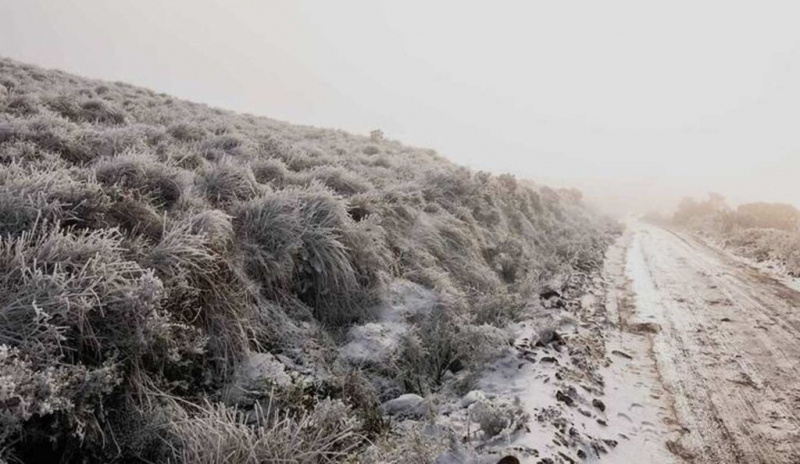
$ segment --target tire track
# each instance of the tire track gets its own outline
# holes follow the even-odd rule
[[[686,431],[675,448],[684,451],[684,457],[699,463],[800,463],[800,423],[798,419],[800,364],[800,320],[795,309],[800,299],[799,293],[709,247],[670,231],[647,225],[632,224],[634,242],[628,252],[628,273],[636,293],[636,319],[659,324],[661,333],[653,335],[654,352],[667,389],[671,392],[679,419]]]

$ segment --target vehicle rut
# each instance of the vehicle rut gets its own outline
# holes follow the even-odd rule
[[[772,277],[689,236],[650,225],[636,223],[631,225],[632,238],[628,249],[627,272],[635,298],[635,307],[630,313],[627,325],[649,323],[659,329],[652,335],[653,350],[665,388],[670,392],[683,433],[669,448],[687,461],[699,463],[800,463],[800,293]]]

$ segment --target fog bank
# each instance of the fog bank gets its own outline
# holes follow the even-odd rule
[[[668,203],[678,196],[716,190],[735,202],[755,200],[800,202],[796,178],[800,168],[800,61],[800,5],[790,1],[729,2],[679,1],[657,4],[628,1],[535,2],[473,5],[462,2],[377,1],[329,2],[225,1],[161,2],[145,0],[124,4],[99,0],[0,1],[0,55],[99,78],[129,81],[196,101],[295,122],[363,133],[375,128],[409,144],[433,147],[454,161],[477,168],[579,187],[617,209],[641,209],[641,204]]]

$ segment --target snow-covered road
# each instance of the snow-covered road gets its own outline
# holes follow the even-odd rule
[[[669,426],[678,432],[664,444],[679,459],[697,463],[800,463],[800,293],[789,284],[688,236],[646,224],[631,223],[626,238],[626,284],[618,283],[617,290],[632,296],[619,300],[618,321],[623,331],[637,332],[649,338],[660,378],[676,423]]]

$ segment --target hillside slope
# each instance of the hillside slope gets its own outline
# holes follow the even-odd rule
[[[545,287],[574,271],[596,270],[616,226],[584,209],[576,191],[559,191],[456,166],[434,152],[335,131],[295,125],[216,109],[121,83],[100,82],[0,58],[0,376],[0,461],[49,462],[169,461],[174,462],[312,462],[346,459],[391,435],[392,427],[384,402],[407,392],[427,397],[447,391],[468,391],[474,374],[507,344],[506,324],[524,317]]]

